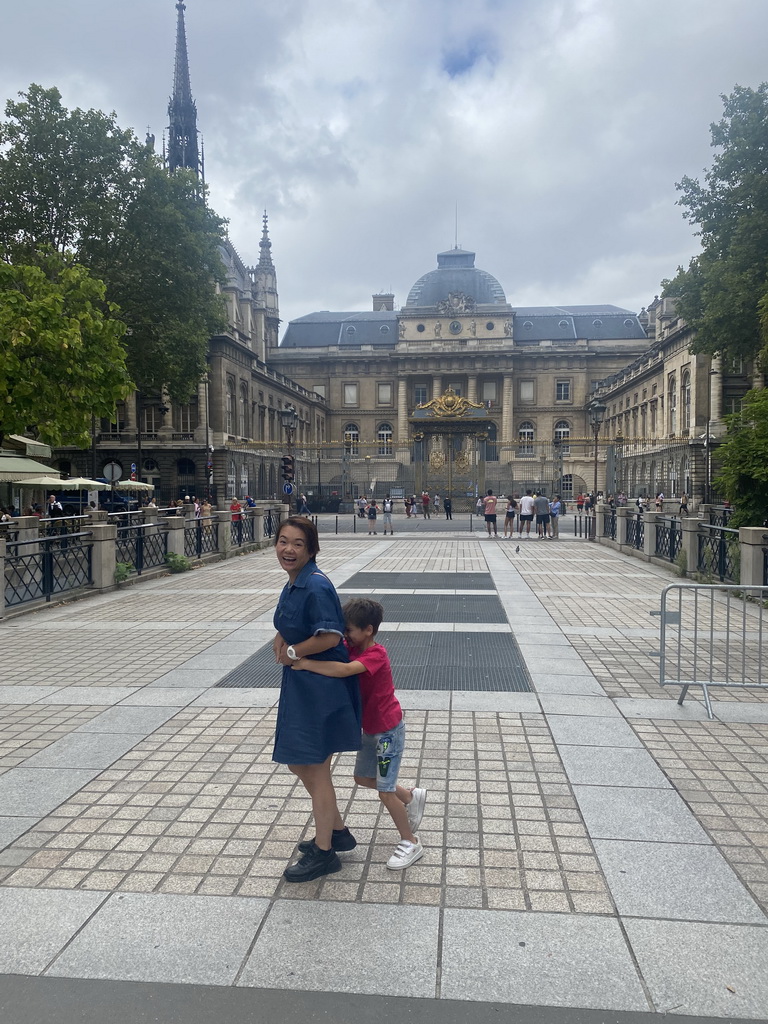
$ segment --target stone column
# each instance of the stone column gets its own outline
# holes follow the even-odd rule
[[[763,586],[767,585],[765,577],[765,552],[768,547],[768,530],[760,527],[741,527],[739,531],[740,555],[740,585],[745,586]]]
[[[722,420],[722,359],[719,355],[712,359],[711,368],[718,373],[708,375],[709,389],[710,426]]]
[[[604,528],[606,516],[610,514],[610,510],[607,504],[600,502],[596,504],[595,515],[596,520],[595,527],[595,537],[598,543],[604,541]]]
[[[643,555],[649,560],[656,555],[656,529],[657,523],[661,523],[664,513],[646,511],[644,514],[644,538]]]
[[[696,572],[698,564],[698,551],[699,519],[695,517],[687,517],[680,521],[682,536],[681,546],[680,550],[685,553],[686,563],[686,571],[688,575]]]
[[[469,375],[467,381],[467,399],[471,402],[477,402],[477,375]]]
[[[398,428],[398,444],[402,446],[407,445],[409,432],[408,415],[407,388],[407,379],[398,379],[398,385],[397,406]]]
[[[136,414],[136,396],[133,392],[125,401],[126,425],[126,431],[134,431],[137,429]]]
[[[627,545],[627,522],[630,515],[633,514],[628,507],[621,507],[616,510],[617,514],[616,529],[616,543],[620,548]]]
[[[513,398],[513,378],[512,374],[505,374],[503,378],[502,417],[502,443],[510,446],[514,443],[513,428],[514,419]]]
[[[117,525],[111,522],[104,524],[95,524],[91,527],[92,537],[92,571],[94,588],[100,591],[111,590],[116,586],[114,577],[117,559],[116,555]]]
[[[233,557],[239,548],[232,544],[231,530],[232,514],[227,507],[227,510],[221,509],[217,510],[216,515],[218,522],[218,552],[226,559]]]

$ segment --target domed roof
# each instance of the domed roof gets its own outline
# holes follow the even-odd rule
[[[404,308],[415,307],[432,307],[454,295],[460,294],[473,299],[476,305],[506,305],[505,294],[499,282],[490,274],[474,266],[475,253],[456,248],[437,255],[438,267],[421,277],[411,288]]]

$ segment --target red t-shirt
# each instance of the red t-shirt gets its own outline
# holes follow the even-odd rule
[[[402,719],[402,709],[395,695],[390,662],[386,650],[382,645],[375,643],[364,651],[348,646],[350,661],[360,661],[365,667],[365,672],[359,675],[359,680],[362,702],[362,728],[366,734],[375,734],[387,731],[398,725]]]

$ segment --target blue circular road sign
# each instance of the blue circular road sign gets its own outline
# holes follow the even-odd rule
[[[283,486],[283,494],[290,496],[293,492],[293,484],[286,482]]]

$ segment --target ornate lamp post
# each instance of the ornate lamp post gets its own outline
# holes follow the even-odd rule
[[[600,429],[603,423],[607,407],[596,398],[588,405],[587,410],[589,417],[589,421],[593,431],[594,437],[594,471],[593,494],[596,500],[598,485],[598,441]]]

